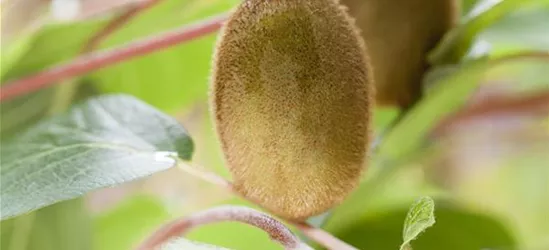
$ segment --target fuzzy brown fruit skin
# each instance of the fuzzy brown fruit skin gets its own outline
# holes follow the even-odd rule
[[[423,76],[429,66],[426,58],[429,51],[434,48],[445,33],[457,22],[459,15],[457,0],[341,0],[342,4],[348,6],[350,14],[356,18],[356,23],[360,28],[371,58],[376,86],[376,106],[395,106],[407,108],[414,103],[421,97],[422,91],[421,84]]]
[[[246,0],[238,7],[224,27],[217,47],[212,78],[211,98],[213,115],[226,162],[233,176],[234,188],[243,195],[279,216],[292,220],[302,220],[325,211],[342,201],[357,185],[366,160],[370,139],[369,129],[373,86],[364,45],[353,22],[342,7],[334,0]]]

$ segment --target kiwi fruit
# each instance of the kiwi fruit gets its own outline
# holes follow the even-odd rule
[[[376,106],[382,106],[408,108],[416,102],[422,95],[422,84],[423,75],[430,66],[427,62],[427,56],[429,51],[434,48],[446,32],[456,24],[459,16],[458,0],[342,0],[341,3],[349,8],[350,15],[354,17],[368,49],[373,69],[376,88]]]
[[[341,202],[357,185],[366,162],[370,139],[371,106],[374,87],[366,49],[354,22],[337,0],[244,0],[233,12],[223,28],[216,48],[211,79],[211,111],[226,163],[232,175],[235,190],[278,216],[295,221],[301,221],[324,212]]]

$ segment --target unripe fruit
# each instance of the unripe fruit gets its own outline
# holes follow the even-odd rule
[[[238,7],[224,27],[216,52],[211,92],[213,116],[226,161],[234,179],[234,189],[279,216],[294,220],[300,220],[322,213],[342,201],[357,184],[366,159],[370,138],[369,127],[373,86],[364,46],[353,22],[336,0],[245,0]]]
[[[373,68],[376,88],[376,105],[381,106],[396,106],[407,108],[421,97],[421,83],[425,72],[429,66],[426,58],[429,51],[434,48],[442,37],[454,24],[458,17],[457,0],[342,0],[341,3],[349,7],[350,14],[356,18],[356,22],[361,31],[370,55]]]

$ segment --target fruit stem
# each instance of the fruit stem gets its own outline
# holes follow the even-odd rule
[[[301,231],[306,236],[329,250],[357,250],[357,249],[344,242],[325,231],[319,228],[316,228],[304,222],[298,222],[288,221]],[[255,204],[259,204],[258,203],[243,196],[234,190],[231,182],[213,173],[206,170],[202,166],[197,166],[186,161],[178,160],[178,167],[184,171],[205,181],[230,191],[242,198]],[[300,249],[308,249],[302,245]]]
[[[137,250],[147,250],[154,249],[174,237],[181,235],[198,226],[219,222],[230,221],[236,221],[245,223],[259,228],[268,233],[272,240],[282,245],[287,250],[293,250],[306,249],[301,241],[283,224],[267,214],[247,207],[226,205],[201,211],[184,218],[177,219],[164,225],[149,237]]]

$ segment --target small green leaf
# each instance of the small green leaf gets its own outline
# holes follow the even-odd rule
[[[92,99],[71,109],[68,113],[42,122],[7,142],[2,142],[0,176],[1,219],[5,219],[65,200],[75,198],[95,189],[107,187],[141,178],[175,166],[175,160],[172,156],[176,155],[183,159],[190,159],[193,149],[193,144],[185,129],[177,121],[135,98],[125,95],[110,95]]]
[[[220,247],[206,244],[188,240],[183,238],[179,238],[177,239],[169,242],[165,244],[161,247],[161,250],[231,250],[229,249]]]
[[[408,213],[405,220],[403,234],[403,243],[400,248],[401,250],[410,249],[409,244],[423,232],[428,228],[435,224],[435,218],[434,214],[435,206],[434,201],[429,197],[422,197],[413,204]]]

